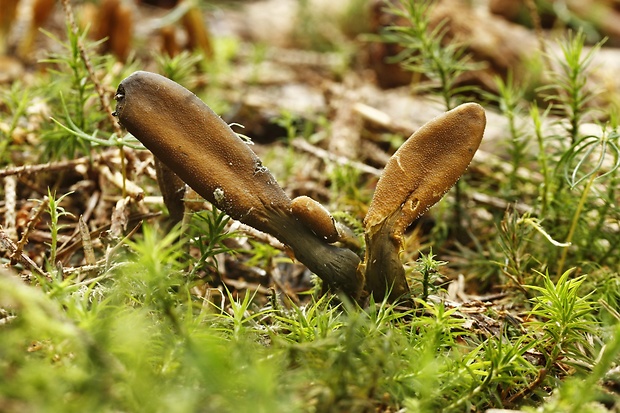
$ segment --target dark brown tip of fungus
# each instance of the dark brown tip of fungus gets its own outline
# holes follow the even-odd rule
[[[332,216],[320,203],[309,197],[305,196],[301,196],[293,199],[291,205],[291,209],[294,216],[307,227],[311,229],[317,236],[324,238],[328,243],[333,243],[339,240],[339,234]]]

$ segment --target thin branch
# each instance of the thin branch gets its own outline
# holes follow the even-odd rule
[[[18,248],[11,254],[11,259],[16,259],[17,256],[21,255],[30,235],[39,221],[42,214],[46,209],[48,204],[48,197],[44,196],[43,200],[31,211],[31,216],[27,224],[27,226],[16,246]]]
[[[360,162],[355,161],[343,156],[339,156],[309,143],[303,139],[294,139],[292,142],[292,146],[297,149],[311,154],[321,159],[328,160],[344,166],[349,166],[374,176],[380,176],[382,171],[378,169]]]
[[[8,176],[4,178],[4,190],[6,210],[4,216],[5,230],[10,239],[17,239],[16,220],[16,193],[17,179],[13,176]]]
[[[15,175],[36,174],[44,171],[48,172],[74,168],[79,165],[89,164],[93,160],[92,157],[82,157],[76,159],[64,161],[50,162],[42,164],[17,166],[9,167],[0,170],[0,178]]]
[[[31,270],[48,278],[50,278],[49,274],[43,271],[32,259],[22,252],[15,258],[20,262],[26,266],[31,268]],[[14,254],[17,250],[17,245],[11,240],[6,232],[0,227],[0,247]]]

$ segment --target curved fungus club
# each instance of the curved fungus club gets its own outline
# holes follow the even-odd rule
[[[357,299],[362,288],[356,270],[360,261],[359,257],[350,250],[330,245],[294,217],[291,211],[291,201],[268,170],[252,150],[228,125],[194,94],[177,83],[157,74],[142,71],[138,71],[121,81],[116,94],[117,106],[115,114],[120,124],[139,140],[164,164],[203,197],[232,217],[257,229],[272,235],[291,248],[296,258],[333,288],[340,289],[352,297]]]
[[[396,152],[388,162],[380,178],[364,221],[366,242],[367,246],[364,263],[360,267],[360,273],[364,275],[366,283],[365,290],[383,298],[389,290],[391,299],[395,299],[409,291],[399,254],[401,250],[403,233],[410,224],[444,196],[443,195],[454,185],[470,163],[481,142],[486,124],[485,110],[479,105],[474,103],[466,103],[431,120],[414,133]]]

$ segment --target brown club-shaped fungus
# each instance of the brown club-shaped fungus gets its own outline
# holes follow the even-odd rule
[[[120,123],[149,149],[166,168],[158,168],[167,175],[177,175],[203,197],[234,218],[276,237],[290,248],[296,257],[330,286],[341,290],[356,300],[373,293],[376,298],[388,297],[392,302],[409,291],[399,255],[402,247],[402,237],[407,226],[441,198],[465,171],[481,141],[485,125],[485,113],[481,106],[471,103],[462,105],[430,121],[410,137],[389,161],[380,179],[364,222],[366,246],[364,263],[352,250],[331,244],[337,242],[358,250],[353,234],[335,221],[328,211],[309,197],[289,198],[250,148],[230,127],[193,93],[163,76],[146,72],[136,72],[120,83],[116,96],[118,102],[116,113]],[[175,182],[171,189],[179,188]]]
[[[486,123],[485,112],[479,104],[467,103],[445,113],[428,122],[412,135],[396,152],[388,162],[377,185],[375,192],[364,221],[366,248],[364,263],[359,267],[360,275],[365,277],[365,292],[382,298],[389,293],[390,300],[394,300],[408,292],[404,269],[399,256],[402,246],[403,233],[412,222],[443,197],[446,192],[452,187],[467,168],[480,144]]]
[[[138,139],[164,164],[199,194],[232,217],[260,230],[271,234],[290,247],[296,258],[331,286],[341,290],[356,299],[359,295],[362,285],[356,272],[360,259],[352,250],[331,245],[324,239],[323,234],[316,236],[308,222],[303,223],[292,214],[291,201],[268,170],[250,148],[230,127],[193,93],[180,85],[160,75],[139,70],[121,82],[116,93],[117,107],[115,112],[121,124]]]

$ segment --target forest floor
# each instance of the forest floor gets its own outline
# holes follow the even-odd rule
[[[618,140],[618,36],[612,23],[620,14],[613,2],[591,0],[590,9],[563,2],[461,1],[379,1],[353,0],[339,2],[282,0],[182,3],[174,9],[104,0],[100,7],[66,0],[56,3],[17,1],[15,19],[0,17],[0,214],[0,412],[144,411],[361,412],[443,412],[484,411],[599,412],[620,410],[618,364],[620,350],[620,144]],[[409,293],[400,300],[371,296],[356,301],[332,288],[297,259],[294,252],[276,238],[225,214],[187,187],[180,212],[162,196],[153,154],[119,124],[114,101],[120,82],[137,70],[159,73],[191,90],[247,140],[289,198],[308,196],[321,203],[355,240],[338,246],[349,248],[363,260],[369,231],[363,224],[383,169],[409,136],[433,119],[465,102],[479,102],[486,114],[485,138],[455,188],[405,229],[400,254]],[[442,136],[436,154],[458,151]],[[184,105],[170,105],[174,117],[190,116]],[[444,169],[410,173],[442,179]],[[210,164],[194,166],[216,176]],[[594,18],[594,10],[603,10],[607,19]]]

